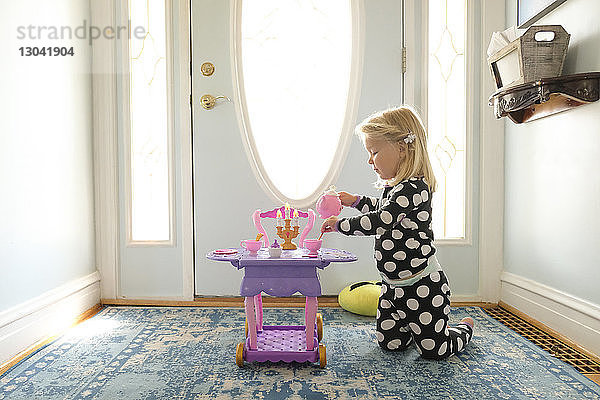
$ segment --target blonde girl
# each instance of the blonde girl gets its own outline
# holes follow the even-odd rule
[[[386,350],[404,350],[414,342],[423,358],[441,359],[462,351],[472,337],[474,321],[469,317],[465,318],[455,327],[448,326],[448,315],[450,311],[450,290],[447,279],[435,256],[434,238],[431,226],[431,197],[437,186],[427,151],[427,135],[420,117],[411,107],[403,106],[374,114],[359,125],[356,130],[369,156],[367,163],[372,166],[378,177],[377,187],[383,189],[380,199],[340,192],[339,197],[343,205],[355,207],[362,214],[348,218],[329,217],[320,228],[322,232],[338,232],[346,235],[363,236],[375,236],[375,256],[377,267],[382,278],[382,288],[378,303],[376,337],[381,347]]]

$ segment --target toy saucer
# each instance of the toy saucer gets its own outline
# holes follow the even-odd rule
[[[234,254],[238,252],[236,249],[218,249],[214,251],[215,254],[226,255],[230,254]]]

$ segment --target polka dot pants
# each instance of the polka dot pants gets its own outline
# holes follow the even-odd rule
[[[383,282],[379,302],[377,314],[377,329],[376,336],[381,347],[386,350],[404,350],[414,341],[422,357],[430,359],[442,359],[462,351],[472,337],[472,328],[466,324],[459,324],[455,327],[448,327],[448,315],[450,311],[450,290],[447,279],[443,271],[436,271],[422,278],[411,286],[398,287],[392,286]]]

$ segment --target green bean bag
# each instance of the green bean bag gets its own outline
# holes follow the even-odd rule
[[[368,316],[376,316],[379,295],[381,288],[381,281],[362,281],[350,285],[344,288],[340,293],[338,297],[338,301],[341,307],[346,310],[356,314]]]

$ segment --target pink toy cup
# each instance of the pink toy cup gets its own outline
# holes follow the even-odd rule
[[[316,239],[305,239],[304,242],[305,247],[309,250],[309,254],[313,255],[317,254],[318,250],[320,249],[322,244],[322,240]]]
[[[260,249],[262,245],[262,241],[256,241],[258,240],[242,240],[240,243],[241,246],[247,249],[250,253],[251,254],[256,254],[259,249]]]

